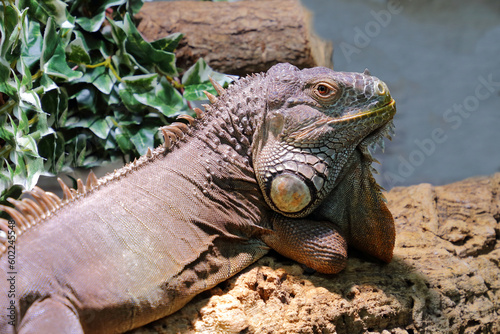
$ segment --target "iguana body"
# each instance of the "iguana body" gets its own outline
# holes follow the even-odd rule
[[[206,114],[189,127],[179,124],[164,128],[165,144],[118,171],[99,180],[89,177],[87,185],[71,192],[63,185],[66,195],[64,201],[38,189],[31,192],[36,201],[13,202],[17,210],[2,206],[16,221],[15,298],[0,296],[0,333],[91,333],[124,332],[175,312],[197,294],[225,280],[265,254],[270,247],[321,272],[334,273],[344,269],[348,244],[386,261],[391,261],[394,242],[393,221],[370,171],[372,159],[365,145],[377,143],[388,132],[395,108],[385,84],[368,74],[342,73],[323,68],[300,70],[288,64],[278,64],[267,72],[240,80],[224,92],[218,87],[221,95],[207,110]],[[9,269],[7,243],[1,254],[0,289],[9,290]],[[16,326],[10,326],[7,310],[13,299],[15,307]],[[1,221],[1,229],[7,232],[6,221]]]

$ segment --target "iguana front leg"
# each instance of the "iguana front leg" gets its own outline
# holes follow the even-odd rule
[[[289,218],[276,214],[272,221],[272,231],[262,236],[263,241],[272,248],[281,254],[303,264],[319,272],[329,274],[333,274],[343,270],[346,265],[347,259],[347,243],[345,239],[342,235],[332,223],[327,221],[316,221],[308,219],[299,219]]]
[[[395,231],[393,218],[385,203],[379,187],[371,174],[370,169],[371,160],[366,158],[360,150],[356,150],[350,157],[350,161],[340,176],[340,181],[332,192],[311,215],[301,218],[287,218],[277,213],[272,221],[272,231],[262,237],[263,241],[280,253],[312,268],[322,273],[337,273],[345,267],[347,258],[347,244],[386,262],[391,262],[395,240]]]

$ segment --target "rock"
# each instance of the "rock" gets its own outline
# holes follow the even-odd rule
[[[382,333],[499,333],[500,327],[500,172],[490,177],[478,177],[443,186],[424,184],[391,190],[385,195],[396,222],[397,236],[394,260],[389,264],[383,264],[351,250],[346,270],[336,275],[309,274],[299,265],[274,253],[263,258],[243,272],[196,298],[176,314],[132,332],[137,333]]]

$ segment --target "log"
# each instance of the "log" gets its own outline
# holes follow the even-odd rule
[[[149,42],[161,38],[173,33],[178,32],[185,34],[176,52],[178,67],[186,69],[193,64],[202,56],[214,70],[229,74],[244,75],[249,73],[265,71],[275,63],[288,62],[301,68],[319,66],[332,67],[332,44],[321,39],[315,34],[311,26],[311,14],[296,0],[272,0],[270,1],[209,2],[195,1],[146,2],[136,17],[140,21],[137,28]]]
[[[393,261],[386,265],[351,252],[346,269],[337,275],[306,274],[301,266],[276,254],[264,257],[246,270],[195,299],[178,312],[169,317],[132,332],[133,334],[158,333],[392,333],[500,333],[500,172],[492,176],[473,178],[443,186],[426,184],[394,189],[387,193],[388,205],[395,218],[397,237]]]

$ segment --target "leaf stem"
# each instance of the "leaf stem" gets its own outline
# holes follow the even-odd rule
[[[43,74],[44,73],[43,70],[39,69],[32,77],[32,81],[33,81],[41,77]]]
[[[7,158],[9,155],[13,148],[10,144],[7,144],[0,148],[0,158]]]
[[[0,107],[0,115],[4,113],[8,112],[13,108],[16,103],[13,99],[9,99],[4,105]]]
[[[111,62],[111,57],[108,57],[107,59],[102,62],[96,64],[92,64],[86,65],[88,64],[83,64],[85,67],[90,68],[95,68],[99,67],[104,66],[109,69],[110,69],[113,74],[117,79],[117,80],[121,82],[123,81],[116,71]]]

